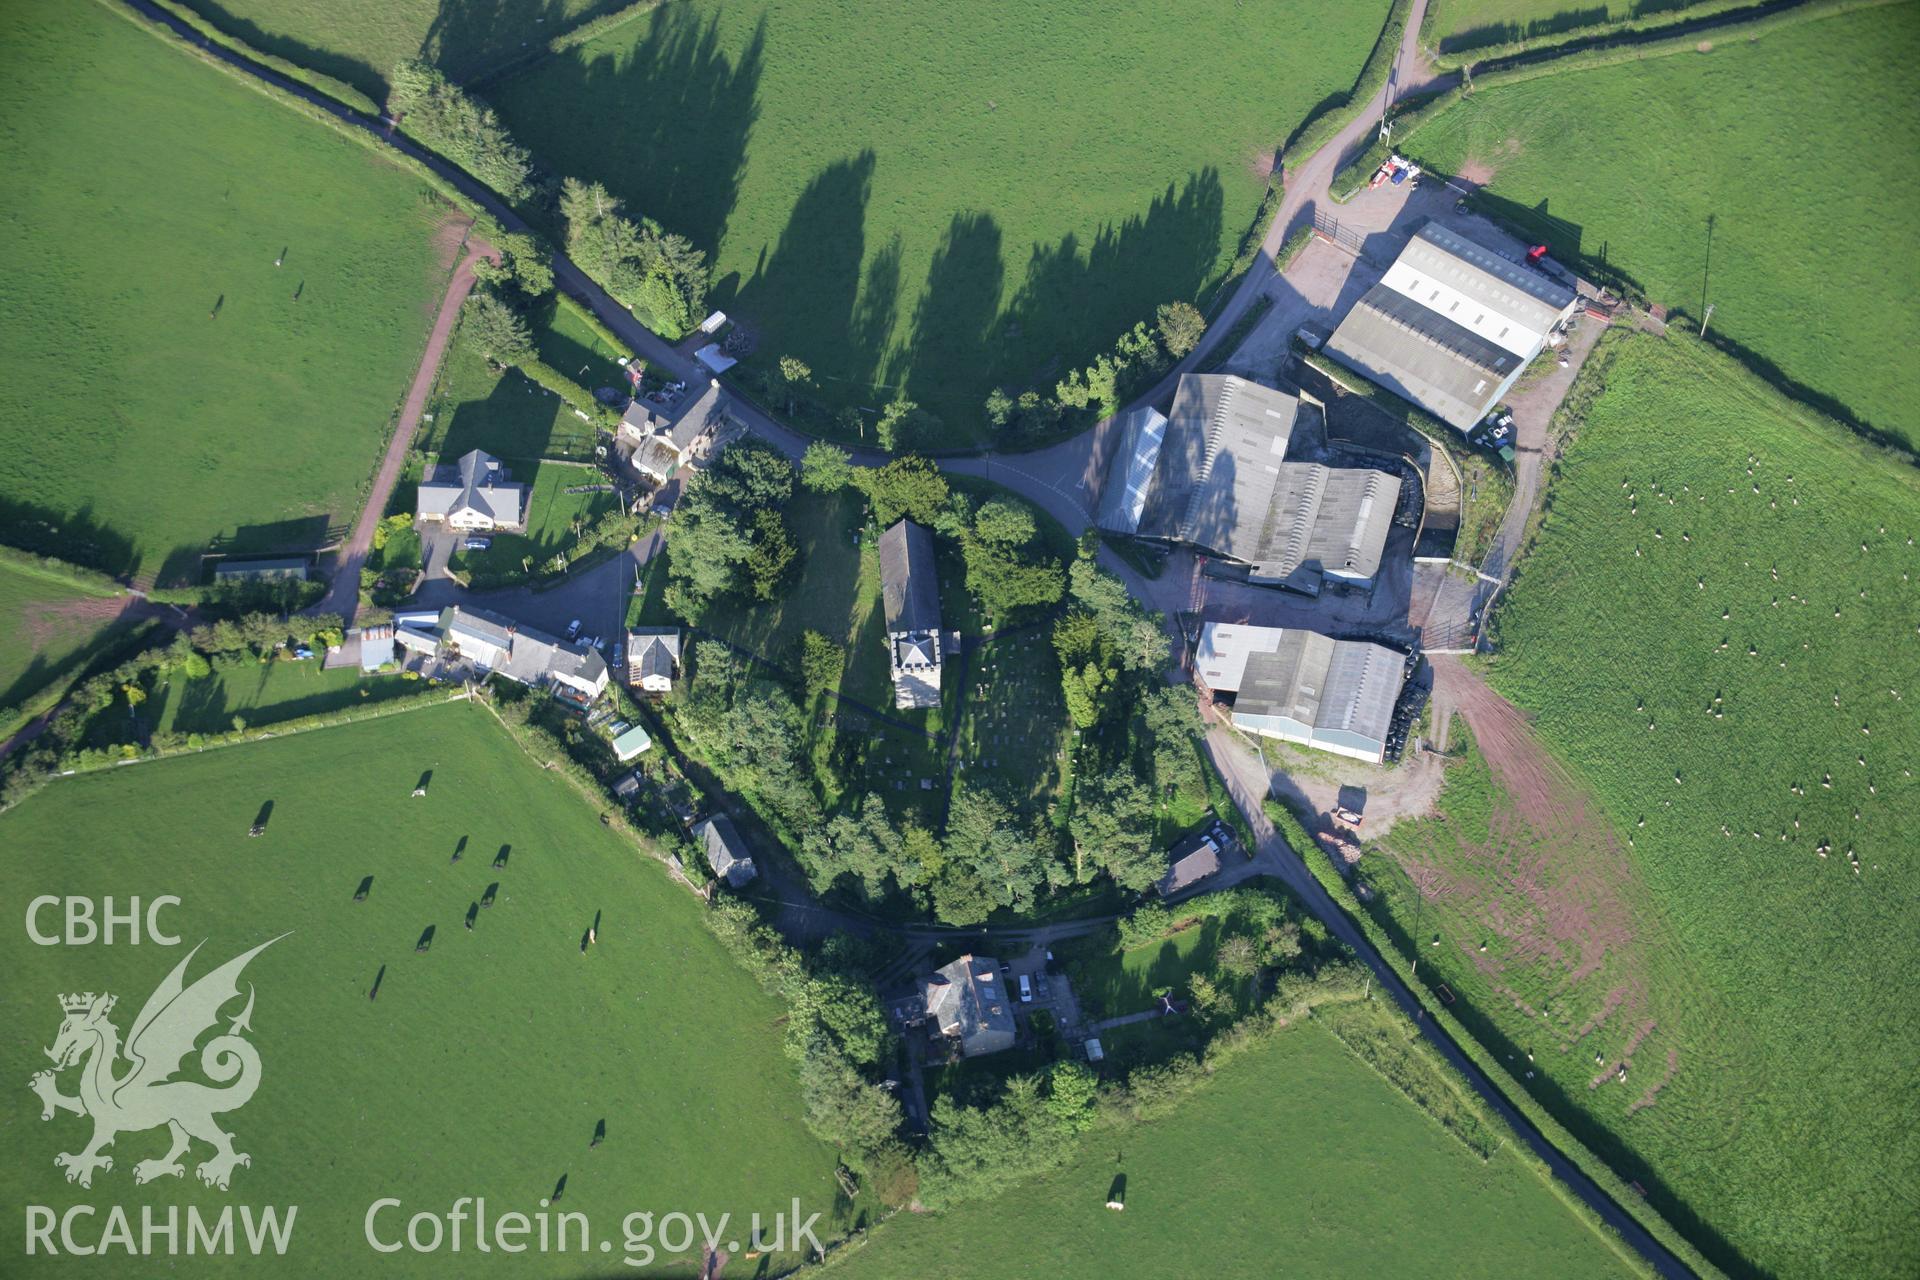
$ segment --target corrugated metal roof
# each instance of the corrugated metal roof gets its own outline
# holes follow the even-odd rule
[[[648,750],[652,744],[652,739],[644,727],[634,726],[612,740],[611,745],[619,761],[624,762]]]
[[[1122,442],[1113,462],[1108,482],[1103,490],[1097,524],[1108,530],[1129,534],[1137,532],[1156,471],[1169,420],[1152,407],[1144,406],[1131,412],[1124,420]]]
[[[1488,308],[1544,334],[1575,299],[1574,292],[1534,270],[1501,255],[1431,220],[1417,232],[1399,258],[1405,264],[1425,271]]]
[[[940,624],[938,592],[932,536],[924,527],[903,519],[882,534],[879,545],[885,619],[888,632],[938,632]]]
[[[1383,284],[1376,284],[1357,302],[1326,344],[1328,354],[1463,431],[1472,427],[1487,412],[1503,381],[1524,363],[1518,356],[1421,306]]]
[[[1285,463],[1282,468],[1266,523],[1250,561],[1254,564],[1253,578],[1287,579],[1298,573],[1335,573],[1350,578],[1371,580],[1377,573],[1402,485],[1399,477],[1375,470],[1334,469],[1315,463]]]
[[[1235,550],[1236,535],[1243,547],[1258,539],[1292,430],[1298,401],[1286,392],[1233,376],[1187,374],[1180,378],[1153,481],[1148,490],[1138,531],[1144,535],[1191,542],[1216,553],[1244,558],[1244,552]]]
[[[1362,741],[1372,750],[1383,749],[1405,673],[1405,656],[1392,649],[1365,641],[1336,640],[1320,633],[1294,629],[1240,627],[1227,637],[1203,635],[1203,657],[1209,644],[1218,650],[1224,641],[1240,653],[1241,670],[1233,711],[1235,719],[1290,721],[1306,727],[1310,742],[1325,736],[1347,747]],[[1224,692],[1224,685],[1214,683],[1201,671],[1211,688]]]

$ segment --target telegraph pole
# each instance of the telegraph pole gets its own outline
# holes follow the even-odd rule
[[[1705,309],[1699,333],[1699,336],[1703,338],[1714,309],[1714,304],[1709,303]]]

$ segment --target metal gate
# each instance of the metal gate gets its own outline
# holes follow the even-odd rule
[[[1356,256],[1360,256],[1364,250],[1365,236],[1356,230],[1343,226],[1337,218],[1317,208],[1314,212],[1314,230],[1323,237]]]

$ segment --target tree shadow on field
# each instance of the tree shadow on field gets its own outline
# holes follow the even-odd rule
[[[0,541],[21,550],[55,557],[121,578],[133,574],[142,557],[130,538],[101,524],[95,517],[91,503],[67,513],[39,504],[0,494]]]
[[[147,623],[123,615],[108,621],[71,652],[56,660],[50,660],[46,654],[36,652],[24,669],[0,690],[0,710],[12,708],[26,699],[56,683],[77,681],[95,670],[111,664],[120,654],[138,646],[135,636]],[[15,644],[29,643],[29,636],[15,637]],[[5,717],[0,715],[0,724],[5,724]]]
[[[1610,10],[1605,4],[1584,8],[1567,9],[1525,22],[1496,22],[1483,24],[1441,37],[1438,48],[1441,53],[1450,53],[1499,45],[1603,25],[1609,21]],[[1635,17],[1685,6],[1682,0],[1644,0],[1633,9]]]
[[[963,211],[950,216],[914,308],[910,335],[891,345],[903,291],[898,235],[866,258],[865,220],[878,159],[868,150],[825,167],[803,190],[775,247],[735,292],[717,289],[714,304],[746,315],[783,347],[772,355],[796,354],[809,364],[828,399],[873,408],[902,394],[939,413],[973,413],[991,386],[1038,386],[1111,347],[1123,328],[1171,299],[1191,299],[1208,280],[1219,257],[1225,195],[1217,171],[1207,168],[1156,197],[1143,214],[1103,227],[1090,242],[1071,232],[1053,245],[1033,245],[1019,290],[1007,301],[1008,256],[1002,228],[989,212]]]
[[[169,680],[182,682],[178,692],[178,699],[169,729],[178,733],[218,733],[230,729],[233,709],[229,702],[226,683],[212,675],[190,681],[184,675],[176,673]]]
[[[712,256],[723,238],[736,199],[752,128],[759,114],[758,92],[766,41],[764,18],[743,50],[732,56],[721,48],[717,14],[703,22],[685,5],[667,4],[653,12],[645,39],[587,61],[583,55],[564,55],[543,65],[537,78],[542,103],[516,110],[512,123],[516,134],[539,155],[601,175],[632,216],[649,216]],[[579,145],[582,118],[594,119],[591,164]]]
[[[1123,328],[1135,320],[1150,320],[1157,305],[1174,300],[1192,300],[1209,278],[1220,255],[1225,195],[1218,170],[1210,167],[1192,174],[1179,189],[1170,183],[1142,214],[1102,228],[1089,243],[1070,233],[1051,246],[1033,245],[1021,286],[1006,311],[997,357],[992,362],[995,383],[1021,388],[1074,366],[1111,347]]]
[[[310,45],[292,37],[267,31],[249,19],[238,15],[214,0],[192,0],[189,7],[219,30],[262,52],[342,81],[366,92],[377,102],[385,101],[387,68],[376,68],[361,59]]]
[[[870,149],[832,163],[820,171],[802,191],[773,250],[734,297],[715,296],[715,305],[743,310],[763,330],[787,345],[769,356],[794,355],[807,362],[834,399],[873,406],[892,398],[892,389],[878,384],[883,347],[893,328],[897,312],[901,248],[897,238],[868,259],[864,227],[877,158]]]
[[[484,399],[463,401],[451,411],[446,431],[439,444],[434,463],[439,466],[451,466],[472,449],[481,449],[501,459],[510,473],[510,482],[533,487],[540,471],[540,459],[547,453],[560,412],[559,402],[517,372],[502,373]]]
[[[925,290],[916,304],[908,357],[905,361],[908,397],[937,397],[941,390],[930,385],[929,370],[940,368],[938,361],[918,358],[923,354],[980,351],[985,348],[1000,310],[1005,270],[1002,252],[1002,231],[989,213],[955,213],[931,262]]]

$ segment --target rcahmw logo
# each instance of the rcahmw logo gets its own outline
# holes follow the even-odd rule
[[[185,1175],[182,1160],[199,1142],[213,1149],[194,1169],[205,1185],[227,1191],[236,1169],[252,1162],[215,1118],[245,1106],[261,1079],[261,1056],[242,1033],[249,1032],[256,994],[248,984],[245,1006],[198,1051],[199,1073],[212,1083],[177,1078],[201,1037],[221,1021],[221,1009],[240,997],[239,974],[275,937],[187,984],[184,976],[198,946],[166,976],[131,1023],[124,1044],[111,1016],[118,999],[107,992],[61,995],[64,1018],[48,1055],[54,1067],[34,1074],[28,1085],[41,1100],[43,1121],[65,1111],[93,1120],[93,1136],[80,1150],[57,1154],[53,1161],[71,1183],[90,1188],[96,1172],[111,1172],[115,1161],[105,1152],[121,1134],[165,1127],[171,1142],[165,1153],[133,1164],[134,1183]],[[139,1233],[123,1207],[73,1206],[60,1215],[47,1206],[28,1205],[27,1252],[88,1254],[116,1250],[145,1255],[161,1240],[166,1252],[232,1252],[235,1240],[231,1205],[210,1219],[190,1205],[183,1224],[178,1210],[141,1209]],[[245,1246],[252,1252],[284,1252],[298,1208],[255,1210],[248,1205],[240,1211]],[[77,1093],[60,1092],[58,1074],[78,1067]],[[95,1244],[78,1238],[103,1217]]]

